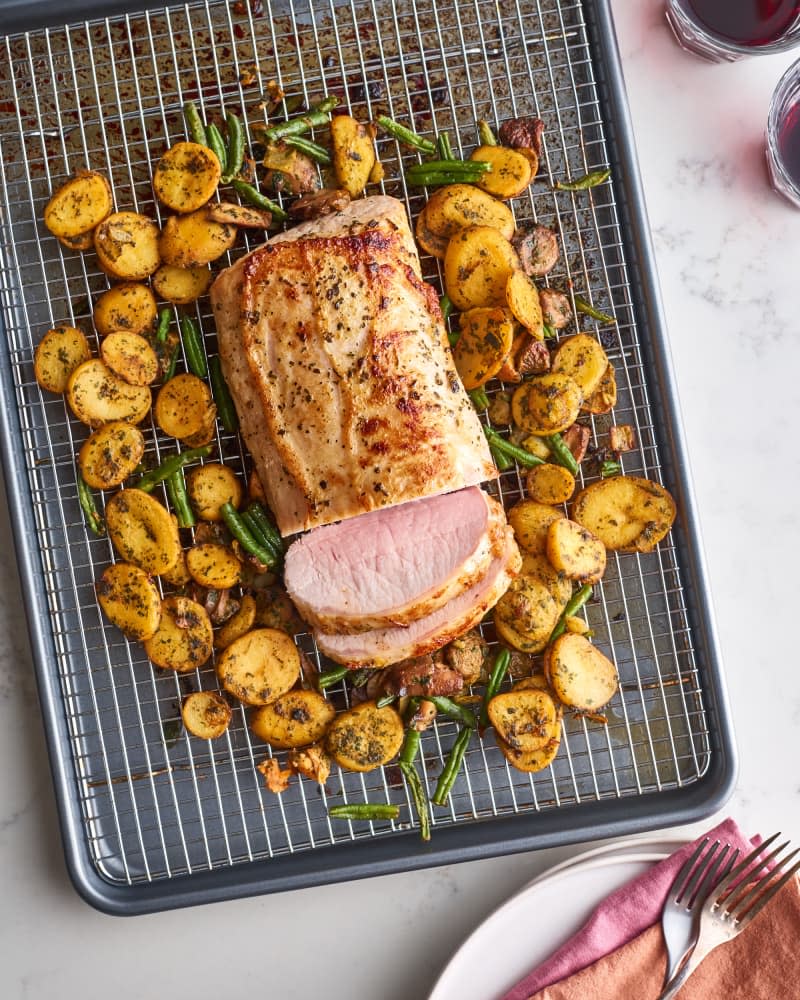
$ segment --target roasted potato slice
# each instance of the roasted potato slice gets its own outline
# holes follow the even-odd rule
[[[508,277],[506,287],[506,303],[514,317],[535,339],[540,341],[544,339],[542,312],[537,289],[523,271],[517,269]]]
[[[150,288],[145,284],[134,282],[125,282],[114,286],[100,295],[95,304],[93,312],[93,322],[98,333],[102,338],[116,331],[125,331],[129,333],[147,335],[155,328],[158,316],[156,300]]]
[[[452,184],[440,188],[435,191],[418,217],[416,232],[418,240],[425,249],[434,256],[444,259],[448,241],[461,230],[474,226],[486,226],[496,229],[505,239],[510,240],[515,230],[515,220],[510,209],[489,194],[470,184]]]
[[[216,190],[220,180],[221,166],[217,156],[208,148],[193,142],[181,141],[170,147],[159,160],[153,175],[153,190],[159,201],[173,211],[184,214],[197,210],[207,203]]]
[[[497,307],[491,308],[477,307],[462,313],[459,318],[460,336],[453,350],[453,361],[465,387],[469,390],[483,385],[499,371],[512,346],[514,331],[514,325],[509,310]]]
[[[153,220],[141,214],[126,211],[110,215],[94,230],[94,245],[101,268],[113,277],[128,281],[142,280],[152,274],[160,264],[159,245],[159,228]]]
[[[523,556],[520,575],[534,578],[543,584],[550,592],[562,611],[572,596],[573,583],[566,575],[553,567],[546,555],[538,553],[534,554],[525,552]]]
[[[192,579],[201,586],[219,590],[227,589],[236,585],[241,579],[242,566],[240,561],[232,550],[225,545],[208,542],[192,546],[186,553],[187,569]]]
[[[597,388],[607,371],[609,364],[609,360],[604,349],[595,337],[584,333],[579,333],[560,342],[552,358],[551,371],[569,376],[579,386],[584,400],[589,397]]]
[[[35,351],[34,358],[34,374],[39,385],[47,391],[60,394],[65,392],[71,375],[81,364],[89,360],[91,356],[90,346],[82,331],[74,327],[66,325],[50,329],[44,334]]]
[[[59,188],[51,197],[44,211],[44,224],[51,233],[62,240],[73,240],[94,229],[113,211],[113,201],[111,187],[106,177],[95,171],[83,171],[78,173]]]
[[[379,709],[375,701],[365,701],[337,715],[327,732],[326,747],[329,754],[343,768],[354,771],[367,772],[384,765],[394,758],[401,748],[404,738],[404,729],[401,717],[390,705]]]
[[[548,528],[553,521],[564,517],[563,513],[551,506],[532,500],[523,500],[515,505],[508,513],[508,520],[514,532],[515,538],[519,546],[526,552],[534,554],[546,554]]]
[[[610,362],[596,388],[590,396],[584,400],[580,410],[595,415],[608,413],[617,403],[617,387],[615,373],[613,366]]]
[[[149,387],[132,385],[115,375],[101,359],[95,358],[82,363],[74,370],[69,378],[66,389],[67,401],[74,415],[82,422],[94,428],[113,421],[124,421],[134,424],[140,423],[150,411],[152,401]]]
[[[147,386],[156,380],[159,372],[159,362],[155,351],[149,342],[139,334],[122,331],[115,331],[104,338],[101,344],[100,351],[102,359],[110,370],[127,383],[138,386]]]
[[[517,689],[501,693],[490,700],[488,707],[489,718],[499,737],[516,750],[531,752],[542,749],[555,738],[560,729],[560,720],[555,702],[546,690],[534,688]]]
[[[558,739],[553,739],[541,748],[533,751],[526,751],[518,750],[511,746],[501,739],[496,739],[497,745],[501,752],[511,765],[521,771],[528,773],[534,773],[542,770],[549,766],[557,756],[560,745],[560,726]]]
[[[263,178],[264,185],[275,193],[285,193],[292,196],[316,192],[320,187],[319,171],[312,159],[298,150],[279,141],[267,144],[262,162],[266,169]]]
[[[159,427],[165,433],[180,440],[187,440],[207,429],[210,420],[212,427],[216,412],[210,390],[205,382],[193,374],[186,373],[177,375],[165,383],[159,391],[154,408],[154,416]]]
[[[563,609],[556,600],[550,588],[541,580],[531,576],[517,576],[495,607],[494,620],[496,630],[502,639],[518,650],[531,653],[540,652],[546,646]]]
[[[113,421],[94,431],[81,447],[78,458],[78,464],[85,482],[94,489],[107,490],[120,485],[130,476],[142,460],[145,448],[144,436],[137,427],[122,421]]]
[[[238,231],[236,226],[215,222],[210,219],[207,209],[202,208],[186,215],[178,215],[170,217],[163,228],[159,242],[159,252],[164,263],[181,268],[190,268],[206,265],[220,257],[234,245]]]
[[[330,130],[334,171],[338,186],[348,192],[353,199],[361,194],[369,180],[370,174],[376,161],[373,136],[369,127],[346,115],[336,115],[331,119]]]
[[[256,601],[249,593],[242,596],[239,609],[217,632],[214,642],[215,649],[223,650],[250,631],[254,626],[256,618]]]
[[[512,398],[512,413],[515,424],[522,430],[530,434],[544,436],[563,431],[572,425],[578,417],[583,397],[580,387],[569,375],[551,372],[546,374],[534,377],[516,389]]]
[[[185,553],[182,551],[174,567],[159,574],[161,580],[171,586],[178,588],[186,586],[191,580],[186,564]]]
[[[232,695],[246,704],[258,706],[269,704],[291,689],[297,681],[300,673],[300,660],[298,651],[292,639],[284,631],[268,628],[259,628],[251,631],[231,643],[217,659],[217,673],[223,687]]]
[[[676,517],[676,505],[668,491],[658,484],[643,478],[622,475],[592,483],[578,494],[571,507],[572,519],[592,532],[608,550],[627,552],[650,552],[668,533]]]
[[[540,690],[549,691],[549,687],[546,676],[543,672],[534,672],[534,673],[515,682],[512,686],[512,691],[525,690]]]
[[[479,188],[494,196],[503,200],[508,200],[518,196],[528,187],[534,177],[531,161],[521,152],[497,145],[499,146],[480,146],[470,155],[470,161],[489,162],[492,166],[491,171],[482,175],[477,183]]]
[[[213,636],[211,623],[205,610],[199,603],[182,596],[169,596],[162,601],[162,614],[158,630],[144,644],[147,656],[155,666],[183,673],[203,666],[208,660],[212,652]]]
[[[608,703],[618,689],[618,677],[615,665],[584,636],[566,632],[553,643],[546,662],[548,680],[557,698],[566,706],[581,711],[596,711]]]
[[[117,492],[108,502],[105,510],[108,533],[114,546],[124,560],[138,566],[150,574],[156,575],[167,572],[177,565],[182,552],[180,540],[176,523],[164,506],[153,497],[143,491],[132,488]]]
[[[228,702],[219,692],[209,691],[199,691],[188,695],[184,700],[181,707],[181,712],[184,725],[187,731],[192,735],[198,738],[207,740],[219,738],[227,731],[232,717],[232,711]]]
[[[432,230],[428,222],[427,212],[428,206],[427,204],[418,215],[415,230],[416,240],[425,251],[438,259],[444,259],[449,241],[449,237],[439,235]]]
[[[564,518],[552,523],[548,529],[547,556],[553,567],[569,578],[584,584],[594,584],[602,578],[606,565],[606,551],[603,543],[586,528],[575,522]]]
[[[527,474],[526,483],[527,492],[532,500],[547,505],[556,505],[564,503],[572,496],[576,483],[574,476],[567,468],[550,463],[532,467]]]
[[[463,311],[478,307],[504,306],[506,301],[506,287],[509,276],[519,267],[518,259],[510,243],[498,230],[488,226],[472,226],[458,232],[448,243],[444,261],[446,291],[456,309]]]
[[[161,618],[161,598],[157,587],[147,574],[140,567],[124,562],[118,562],[106,568],[95,587],[99,604],[109,620],[129,638],[144,642],[158,631]]]
[[[90,250],[93,246],[93,233],[91,230],[76,237],[58,237],[59,243],[69,250],[83,252]]]
[[[207,292],[212,280],[212,274],[208,265],[202,265],[186,268],[166,264],[162,264],[154,274],[152,280],[154,288],[160,298],[177,305],[191,304]]]
[[[336,709],[322,695],[314,691],[300,689],[287,692],[268,705],[257,708],[251,716],[250,727],[259,738],[274,748],[285,749],[304,747],[317,742],[322,739],[336,715]]]
[[[223,520],[220,509],[223,504],[228,502],[238,509],[242,501],[243,491],[241,483],[236,475],[229,467],[216,463],[211,463],[192,469],[187,478],[187,489],[197,516],[204,520],[217,522]]]
[[[268,229],[272,222],[272,215],[269,211],[229,202],[222,202],[209,205],[208,216],[212,221],[234,225],[240,228]]]

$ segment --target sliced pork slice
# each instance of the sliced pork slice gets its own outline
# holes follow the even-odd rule
[[[286,557],[284,581],[288,593],[304,619],[322,632],[349,634],[395,625],[402,626],[433,612],[470,587],[487,572],[500,533],[507,526],[501,505],[476,487],[375,511],[311,531],[290,545]]]
[[[366,667],[377,668],[435,651],[477,624],[488,610],[495,605],[519,571],[521,564],[521,558],[510,528],[505,532],[505,543],[502,550],[492,561],[486,573],[477,583],[436,611],[404,627],[391,627],[354,635],[346,635],[315,632],[316,641],[320,650],[331,659],[355,668]]]

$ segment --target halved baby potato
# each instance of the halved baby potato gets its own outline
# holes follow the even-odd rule
[[[553,642],[546,661],[547,678],[555,694],[564,705],[582,711],[595,711],[604,707],[617,691],[619,682],[615,665],[583,635],[566,632]]]
[[[617,404],[617,384],[613,365],[609,362],[606,370],[592,394],[584,399],[581,410],[590,414],[599,415],[607,413]]]
[[[300,660],[298,651],[293,641],[285,632],[270,628],[260,628],[251,631],[231,643],[217,659],[217,673],[223,687],[232,695],[246,704],[258,706],[269,704],[291,689],[297,681],[300,673]]]
[[[570,579],[575,580],[583,584],[594,584],[602,578],[606,567],[606,550],[602,542],[586,528],[574,521],[563,518],[552,523],[548,529],[547,556],[553,567]]]
[[[454,364],[466,389],[470,390],[485,384],[500,370],[512,346],[514,334],[513,320],[508,310],[498,307],[488,308],[481,307],[470,309],[459,316],[460,336],[453,350]]]
[[[352,198],[358,197],[363,191],[367,183],[376,160],[373,135],[369,127],[347,115],[337,115],[330,121],[330,131],[333,159],[333,165],[338,187],[347,191]]]
[[[182,550],[176,522],[163,505],[146,492],[132,488],[118,492],[107,502],[105,511],[108,533],[114,546],[124,560],[138,566],[150,574],[155,575],[168,572],[178,563]]]
[[[478,307],[504,306],[506,302],[506,287],[509,276],[520,267],[518,258],[509,241],[496,229],[483,225],[467,227],[455,234],[448,243],[444,261],[446,291],[456,309],[463,311]]]
[[[106,568],[95,587],[99,604],[109,620],[129,638],[140,641],[146,640],[154,635],[158,629],[161,618],[161,597],[155,584],[149,576],[138,566],[124,562],[118,562]]]
[[[523,556],[520,571],[520,576],[531,577],[539,581],[549,590],[557,604],[563,609],[572,596],[573,586],[572,582],[565,574],[554,568],[545,554],[538,553],[534,554],[525,552]]]
[[[109,215],[94,231],[94,245],[101,268],[109,275],[126,281],[139,281],[151,275],[158,267],[160,262],[159,247],[159,228],[153,220],[141,214],[126,211]]]
[[[494,146],[480,146],[470,155],[470,160],[491,163],[492,170],[483,174],[477,183],[479,188],[500,199],[508,200],[518,196],[530,185],[534,175],[531,161],[519,151],[498,145]]]
[[[211,656],[213,640],[212,626],[208,614],[200,604],[184,596],[169,596],[162,601],[162,614],[158,630],[144,644],[147,656],[155,666],[183,673],[203,666]]]
[[[39,342],[34,355],[34,374],[39,385],[47,391],[60,394],[66,391],[69,379],[78,366],[90,359],[91,351],[87,339],[81,330],[71,326],[65,325],[48,330]]]
[[[533,688],[517,689],[498,694],[490,700],[488,707],[489,718],[499,737],[516,750],[531,752],[540,750],[553,740],[560,728],[559,714],[554,700],[546,690]]]
[[[152,401],[150,389],[146,386],[133,385],[120,378],[99,358],[86,360],[74,370],[69,378],[66,389],[67,401],[73,413],[80,421],[94,428],[113,421],[124,421],[134,424],[140,423],[149,413]]]
[[[192,735],[201,739],[215,739],[221,737],[228,729],[232,716],[232,711],[228,702],[219,692],[211,691],[199,691],[188,695],[184,700],[181,707],[181,712],[184,725],[187,731]]]
[[[442,260],[445,256],[448,241],[461,230],[474,226],[486,226],[496,229],[505,239],[510,240],[515,230],[515,220],[510,209],[489,194],[470,184],[453,184],[438,188],[429,199],[418,218],[416,229],[417,239],[428,252]]]
[[[572,504],[571,513],[573,520],[587,528],[601,541],[608,550],[626,552],[650,552],[666,536],[676,518],[676,505],[668,491],[661,485],[643,478],[620,475],[593,483],[579,493]]]
[[[210,421],[212,432],[216,409],[209,387],[205,382],[193,374],[186,373],[177,375],[165,383],[158,393],[154,408],[154,416],[159,427],[165,433],[180,440],[187,440],[203,432],[208,426]]]
[[[520,651],[532,653],[540,652],[546,646],[563,609],[563,605],[556,599],[551,588],[541,579],[531,576],[517,576],[495,607],[494,621],[497,632],[504,640]]]
[[[394,758],[401,748],[404,738],[404,729],[402,719],[395,709],[390,706],[379,708],[374,700],[361,703],[337,715],[327,732],[325,744],[327,751],[336,762],[345,769],[360,772],[371,771],[387,763]]]
[[[314,691],[300,689],[287,692],[268,705],[257,708],[251,716],[250,727],[259,738],[274,748],[285,749],[304,747],[317,742],[322,739],[336,715],[336,709],[322,695]]]
[[[514,532],[515,538],[518,544],[525,552],[537,554],[545,554],[547,543],[548,529],[553,521],[564,517],[563,513],[552,506],[543,504],[532,499],[520,501],[508,513],[508,520]]]
[[[223,650],[250,631],[254,626],[256,619],[257,606],[254,598],[249,593],[242,596],[239,609],[217,632],[214,642],[215,649]]]
[[[173,304],[182,305],[190,304],[206,293],[211,283],[212,275],[208,265],[202,265],[186,268],[178,267],[168,264],[162,264],[154,274],[152,278],[153,286],[160,298]]]
[[[49,231],[64,241],[75,240],[98,226],[113,210],[113,201],[111,187],[106,177],[95,171],[83,171],[78,173],[59,188],[51,197],[44,211],[44,222]]]
[[[590,397],[595,392],[608,369],[609,360],[604,349],[595,337],[584,333],[579,333],[560,342],[552,358],[551,372],[566,374],[579,386],[584,400]]]
[[[216,190],[221,177],[221,165],[216,155],[208,148],[193,142],[183,141],[171,146],[160,159],[153,174],[153,187],[155,195],[162,204],[176,212],[183,214],[197,210],[207,203]]]
[[[507,305],[514,317],[535,339],[540,341],[544,339],[542,311],[538,291],[533,283],[523,271],[518,270],[509,275],[506,286],[506,299]]]
[[[145,448],[145,441],[142,433],[137,427],[122,421],[112,421],[95,430],[81,447],[77,461],[86,484],[95,489],[107,490],[120,485],[132,474],[141,461]]]
[[[58,242],[67,249],[80,252],[84,252],[93,248],[93,233],[90,229],[89,231],[78,236],[74,237],[58,237]]]
[[[415,236],[418,243],[426,252],[438,259],[444,259],[450,237],[439,235],[429,226],[427,212],[428,205],[426,204],[417,217],[415,228]]]
[[[188,214],[172,216],[166,222],[159,241],[159,252],[164,263],[181,268],[189,268],[205,265],[217,259],[233,246],[236,240],[238,229],[234,226],[210,220],[206,207]]]
[[[556,505],[564,503],[572,496],[577,481],[569,470],[561,466],[547,462],[530,469],[527,475],[526,482],[527,492],[532,500],[547,505]]]
[[[136,282],[125,282],[114,286],[100,295],[95,304],[93,312],[93,322],[98,333],[102,338],[116,331],[124,331],[137,334],[148,334],[154,329],[158,317],[156,300],[151,290],[147,285]]]
[[[187,488],[193,506],[197,516],[204,520],[216,522],[223,520],[220,508],[226,503],[231,503],[234,508],[238,509],[242,501],[243,491],[240,480],[230,467],[216,463],[211,463],[192,469],[187,478]]]
[[[192,579],[201,586],[219,590],[227,589],[236,585],[241,579],[242,566],[240,561],[232,550],[224,545],[210,542],[193,545],[186,553],[187,569]]]
[[[184,587],[192,581],[186,565],[185,553],[182,550],[179,557],[175,565],[159,574],[162,581],[171,586],[178,588]]]
[[[550,765],[557,756],[561,741],[559,724],[558,737],[551,740],[541,748],[533,751],[518,750],[501,739],[496,738],[497,745],[501,752],[511,765],[521,771],[528,773],[535,773],[544,769]]]
[[[102,359],[111,371],[128,383],[137,386],[147,386],[156,380],[159,372],[159,362],[155,351],[149,342],[139,334],[120,330],[108,334],[101,343],[100,352]]]
[[[552,372],[532,378],[515,389],[512,399],[512,413],[515,424],[527,433],[542,436],[554,434],[565,430],[575,422],[579,414],[583,396],[581,389],[571,377],[565,374]]]

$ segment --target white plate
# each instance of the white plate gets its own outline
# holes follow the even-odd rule
[[[497,1000],[534,968],[541,963],[582,926],[592,911],[609,893],[642,874],[654,863],[663,860],[686,842],[654,839],[604,845],[564,862],[535,879],[488,917],[462,945],[445,968],[427,1000]]]

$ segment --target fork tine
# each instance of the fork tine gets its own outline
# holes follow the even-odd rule
[[[713,899],[709,897],[709,902],[715,907],[719,905],[727,892],[736,881],[739,875],[747,870],[760,854],[780,836],[779,831],[759,845],[731,870],[728,874],[716,887]],[[759,869],[770,859],[765,859],[759,867]]]
[[[711,866],[707,870],[705,877],[690,900],[690,905],[693,905],[696,900],[704,901],[713,890],[718,870],[719,870],[731,848],[726,844]],[[721,877],[724,877],[730,870],[739,852],[737,848],[732,854],[725,868],[723,869]]]
[[[699,857],[709,842],[708,838],[704,838],[697,847],[681,868],[674,880],[673,887],[677,887],[677,893],[673,898],[676,903],[680,902],[686,887],[685,883]]]
[[[800,868],[800,861],[797,861],[782,877],[764,889],[764,885],[775,876],[775,868],[752,889],[737,907],[737,911],[733,916],[738,921],[740,928],[745,927],[764,906]],[[776,866],[778,871],[800,853],[800,847],[792,852]],[[747,908],[751,899],[759,896],[754,903]]]
[[[685,891],[685,897],[687,906],[691,907],[697,894],[697,886],[701,879],[709,870],[709,866],[715,868],[717,864],[712,864],[718,849],[720,846],[720,841],[715,841],[709,850],[698,864],[687,883]],[[726,853],[728,848],[726,847],[722,854],[718,856],[717,861]],[[680,896],[677,901],[680,902]]]
[[[740,907],[741,903],[752,895],[754,889],[770,879],[788,858],[778,863],[777,858],[791,842],[787,841],[780,845],[762,860],[743,875],[731,889],[724,902],[724,911],[729,914]]]

